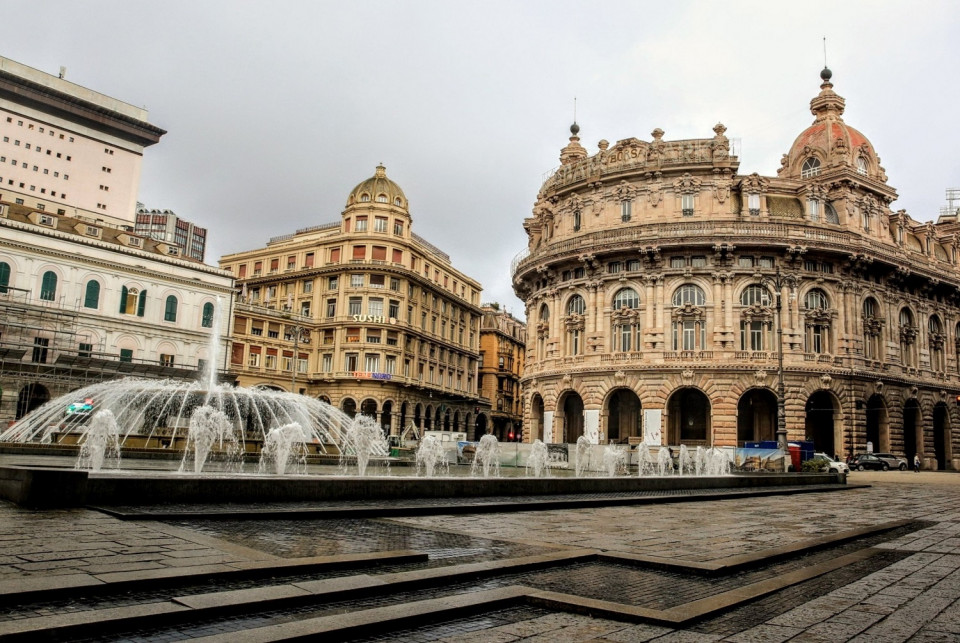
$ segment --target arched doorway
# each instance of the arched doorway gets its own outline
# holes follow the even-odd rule
[[[684,388],[677,391],[672,395],[668,404],[668,444],[684,444],[690,446],[708,446],[710,435],[710,401],[703,392],[695,388]]]
[[[532,443],[539,438],[542,441],[546,442],[544,422],[544,403],[543,398],[538,394],[534,394],[531,399],[531,411],[530,442]]]
[[[433,426],[433,411],[432,406],[428,405],[425,409],[424,419],[423,430],[432,430]]]
[[[737,439],[740,446],[747,442],[772,441],[776,439],[777,417],[778,408],[776,395],[770,389],[760,388],[755,388],[747,391],[740,398],[738,402],[737,419]]]
[[[408,406],[407,402],[403,402],[400,407],[400,413],[398,427],[401,434],[407,427],[407,422]]]
[[[607,438],[610,442],[625,443],[632,437],[642,437],[641,402],[636,393],[628,389],[618,389],[613,392],[608,401]]]
[[[356,414],[356,402],[351,398],[344,398],[341,403],[341,410],[345,413],[351,418],[354,418]]]
[[[952,457],[950,435],[950,427],[949,414],[945,403],[941,402],[935,405],[933,411],[934,448],[938,471],[947,469]]]
[[[918,429],[922,426],[921,412],[919,404],[916,399],[911,399],[904,402],[903,413],[903,445],[904,455],[911,466],[915,455],[923,455],[922,444],[922,431]]]
[[[815,451],[822,452],[832,455],[836,455],[835,426],[835,420],[836,410],[834,397],[826,391],[817,391],[808,398],[805,409],[805,440],[813,442]]]
[[[366,398],[361,404],[360,410],[361,414],[372,418],[376,419],[377,415],[377,401],[371,398]]]
[[[474,441],[479,441],[481,437],[487,433],[487,419],[485,415],[479,414],[476,420],[476,425]]]
[[[19,392],[16,413],[16,419],[20,419],[25,415],[49,401],[50,397],[49,391],[41,384],[32,383],[23,387]]]
[[[579,437],[583,435],[584,425],[584,405],[581,397],[577,393],[571,392],[567,392],[563,398],[561,408],[561,442],[566,443],[575,443]]]
[[[390,435],[392,426],[392,406],[393,404],[390,400],[383,403],[381,414],[381,427],[386,435]]]
[[[453,418],[453,427],[452,427],[454,431],[460,431],[460,411],[455,411]]]
[[[326,404],[330,404],[331,402],[330,398],[326,395],[320,394],[317,399],[322,402]]]
[[[891,447],[889,431],[889,420],[885,400],[881,395],[876,394],[867,399],[866,418],[866,441],[872,445],[874,451],[884,453],[891,451]]]

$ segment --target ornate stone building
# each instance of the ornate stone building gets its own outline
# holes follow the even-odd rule
[[[483,305],[480,332],[480,360],[479,369],[480,393],[490,406],[491,426],[489,430],[501,441],[517,440],[522,436],[522,400],[520,383],[525,361],[525,325],[507,312],[501,309],[498,303]],[[486,432],[485,427],[478,426],[476,439]]]
[[[919,222],[890,205],[898,198],[869,139],[843,121],[845,100],[834,92],[830,71],[824,68],[820,93],[809,104],[816,120],[794,140],[775,177],[741,173],[723,124],[715,125],[712,138],[669,141],[655,128],[651,140],[600,141],[594,155],[581,146],[576,124],[557,169],[542,186],[530,217],[524,221],[530,247],[515,259],[512,271],[516,294],[525,301],[530,338],[524,379],[526,439],[573,442],[582,434],[597,442],[637,439],[666,444],[731,445],[775,437],[778,420],[778,356],[782,354],[786,432],[790,439],[812,439],[818,450],[842,454],[867,449],[921,457],[928,468],[960,467],[960,416],[955,402],[960,391],[960,285],[956,216],[941,217],[937,223]]]
[[[479,354],[480,284],[454,268],[448,255],[412,232],[409,204],[401,188],[386,176],[385,167],[378,166],[374,175],[351,190],[340,221],[307,228],[271,239],[265,247],[224,256],[219,263],[236,277],[240,300],[235,304],[231,363],[242,385],[294,391],[319,398],[353,415],[356,411],[378,418],[386,431],[395,435],[412,424],[422,429],[468,431],[485,422],[488,409],[480,399],[477,384],[477,363]]]

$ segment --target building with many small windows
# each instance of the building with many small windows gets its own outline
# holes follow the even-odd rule
[[[412,232],[409,204],[401,188],[386,176],[385,167],[378,166],[374,175],[351,190],[340,221],[314,226],[271,239],[265,247],[223,256],[219,263],[236,277],[239,299],[235,307],[231,363],[242,385],[288,390],[320,398],[352,415],[359,412],[376,417],[388,433],[395,435],[412,425],[420,429],[471,431],[478,426],[485,430],[488,410],[479,395],[477,379],[481,311],[479,283],[454,268],[448,255]]]
[[[495,303],[483,305],[480,329],[480,348],[479,383],[481,397],[489,403],[491,425],[489,431],[501,441],[521,440],[522,436],[522,399],[520,381],[523,371],[526,351],[525,342],[525,325]]]
[[[937,222],[921,222],[891,206],[897,197],[871,141],[844,121],[845,100],[834,92],[830,70],[823,70],[819,94],[809,102],[815,120],[790,146],[775,177],[741,173],[735,146],[719,123],[709,138],[668,140],[658,127],[647,141],[631,137],[612,145],[603,139],[592,154],[581,145],[576,124],[560,157],[561,165],[541,186],[531,217],[523,221],[530,243],[512,267],[515,292],[525,303],[530,336],[524,377],[526,439],[573,443],[582,434],[594,442],[642,440],[655,444],[726,445],[774,439],[779,420],[784,418],[789,439],[811,439],[819,450],[843,455],[868,449],[921,458],[927,468],[960,468],[960,287],[957,215],[941,216]],[[784,414],[777,415],[780,373],[784,378]]]
[[[110,225],[133,224],[136,207],[144,148],[157,143],[165,131],[147,122],[147,111],[65,80],[64,75],[54,76],[0,56],[0,185],[6,198],[16,204],[58,215]]]
[[[134,233],[178,247],[183,255],[201,262],[204,262],[207,233],[206,229],[179,217],[170,210],[147,209],[138,204],[134,226]]]
[[[177,247],[136,235],[124,227],[112,227],[7,202],[5,192],[0,207],[0,422],[4,426],[51,399],[97,381],[124,376],[195,379],[212,355],[210,343],[215,323],[221,318],[219,332],[225,338],[230,314],[217,314],[217,305],[227,312],[234,291],[231,274],[182,256]],[[221,358],[226,361],[226,349],[220,348]]]

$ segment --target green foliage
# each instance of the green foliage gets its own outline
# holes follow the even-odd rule
[[[802,463],[802,472],[819,472],[826,471],[828,464],[826,461],[818,459],[810,459]]]

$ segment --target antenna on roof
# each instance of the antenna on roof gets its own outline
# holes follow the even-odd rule
[[[824,67],[826,68],[828,67],[827,63],[826,42],[826,38],[824,35],[823,39],[824,59]]]
[[[573,121],[576,122],[576,107],[577,99],[575,95],[574,98],[574,112],[573,117],[574,115]]]

